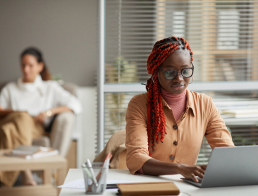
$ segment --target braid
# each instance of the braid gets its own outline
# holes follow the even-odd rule
[[[149,56],[147,62],[147,67],[148,73],[153,76],[147,80],[146,90],[148,91],[147,115],[148,117],[147,127],[148,137],[148,144],[154,152],[155,140],[157,144],[159,139],[159,133],[160,135],[160,141],[163,142],[164,137],[167,132],[165,128],[166,124],[165,117],[163,110],[160,88],[160,83],[159,85],[158,78],[157,69],[166,58],[175,51],[181,49],[186,49],[190,51],[191,61],[193,61],[193,54],[190,48],[189,44],[186,40],[182,38],[173,37],[169,37],[162,40],[156,42],[152,50],[152,52]],[[151,156],[150,148],[149,150],[149,155]]]

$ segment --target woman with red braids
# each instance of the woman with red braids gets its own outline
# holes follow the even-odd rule
[[[202,178],[206,169],[206,165],[196,165],[197,158],[200,150],[203,138],[205,136],[211,147],[234,146],[231,136],[227,129],[223,120],[213,102],[211,98],[203,94],[193,92],[187,89],[194,72],[193,59],[193,54],[187,41],[183,38],[169,37],[155,43],[152,52],[148,58],[147,63],[148,73],[152,75],[150,79],[148,79],[146,87],[147,93],[141,94],[133,97],[128,106],[126,117],[126,130],[127,166],[132,174],[137,172],[150,175],[180,174],[197,182],[196,176]]]

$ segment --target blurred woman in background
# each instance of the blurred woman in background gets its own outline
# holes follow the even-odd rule
[[[54,115],[64,112],[72,112],[76,114],[81,113],[81,105],[78,99],[65,90],[55,81],[51,81],[51,75],[47,68],[41,52],[35,48],[31,47],[26,49],[22,52],[20,57],[21,65],[22,77],[17,80],[19,81],[8,83],[2,90],[0,96],[0,111],[5,111],[9,113],[5,116],[0,118],[0,149],[12,149],[20,145],[32,145],[33,139],[38,138],[45,134],[45,130],[49,125]],[[19,172],[0,172],[0,182],[5,185],[12,186],[15,182]],[[28,169],[27,171],[22,172],[23,185],[36,185],[31,173]]]

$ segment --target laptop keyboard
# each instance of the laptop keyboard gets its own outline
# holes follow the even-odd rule
[[[196,176],[196,177],[198,181],[199,182],[194,182],[192,179],[188,179],[188,180],[185,178],[180,178],[187,182],[191,184],[193,184],[199,187],[201,187],[203,179],[199,178],[201,177]]]
[[[198,181],[198,183],[202,183],[202,179],[199,177],[197,177]]]

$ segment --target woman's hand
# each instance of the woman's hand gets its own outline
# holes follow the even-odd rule
[[[184,176],[184,177],[188,179],[192,179],[193,181],[198,182],[197,178],[194,176],[200,176],[198,177],[203,178],[204,173],[206,169],[207,165],[189,165],[178,163],[173,163],[165,162],[154,159],[149,159],[144,163],[142,167],[143,171],[144,174],[151,175],[156,175],[154,176],[161,175],[167,175],[180,174]]]
[[[46,112],[43,112],[38,115],[34,117],[35,122],[40,123],[38,124],[43,124],[45,119],[48,117]]]
[[[0,106],[0,111],[4,111],[5,110],[1,107]]]
[[[198,182],[198,179],[195,177],[197,176],[201,178],[203,178],[207,165],[190,165],[180,164],[178,171],[178,173],[179,173],[184,176],[184,177],[188,179],[192,179],[194,182]]]

